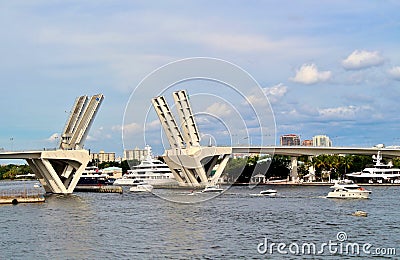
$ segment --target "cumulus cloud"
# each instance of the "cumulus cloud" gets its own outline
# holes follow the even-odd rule
[[[215,116],[222,117],[229,116],[232,112],[232,110],[227,104],[223,103],[215,102],[217,103],[214,103],[206,109],[206,113],[207,112]]]
[[[396,67],[391,68],[388,72],[391,77],[396,80],[400,80],[400,66],[396,66]]]
[[[314,64],[303,64],[300,68],[300,69],[296,71],[296,74],[294,78],[291,78],[292,81],[304,84],[314,84],[320,82],[326,81],[326,80],[330,79],[332,74],[331,71],[319,71],[316,65]]]
[[[269,99],[271,103],[275,103],[287,93],[287,86],[281,83],[280,83],[276,85],[268,88],[263,88],[263,91]]]
[[[374,66],[378,66],[384,63],[384,60],[382,56],[376,51],[355,50],[354,52],[350,54],[347,58],[342,61],[342,65],[345,69],[352,70],[356,70],[370,67]]]
[[[275,103],[279,101],[287,92],[287,86],[281,83],[280,83],[276,85],[275,86],[262,88],[262,90],[265,95],[264,97],[260,92],[252,91],[251,95],[247,96],[248,101],[244,102],[244,104],[248,104],[248,103],[254,106],[260,105],[264,105],[267,103],[266,100],[265,96],[267,96],[270,103]]]

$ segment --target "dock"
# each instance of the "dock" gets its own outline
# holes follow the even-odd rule
[[[2,191],[0,194],[0,204],[13,204],[15,205],[19,203],[34,203],[45,202],[45,198],[43,194],[36,190],[32,191],[33,190],[25,190],[21,191]]]
[[[122,194],[123,193],[123,189],[121,186],[103,185],[77,185],[74,190],[76,192],[90,192],[109,193],[118,193]]]

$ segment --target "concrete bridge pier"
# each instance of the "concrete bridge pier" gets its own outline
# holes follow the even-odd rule
[[[43,187],[47,193],[66,194],[72,193],[76,186],[90,158],[88,151],[84,150],[74,150],[68,151],[59,150],[55,151],[50,151],[42,152],[40,158],[30,159],[26,159],[33,172],[38,178]]]
[[[298,181],[298,174],[297,167],[298,169],[297,163],[298,165],[298,160],[297,156],[291,156],[291,168],[290,173],[291,181]]]
[[[200,147],[196,148],[192,147],[188,149],[174,149],[166,150],[164,156],[163,155],[165,161],[173,173],[180,186],[197,187],[204,187],[208,185],[215,185],[222,174],[230,157],[231,151],[230,147]],[[215,169],[214,175],[212,173],[213,169]]]
[[[47,193],[66,194],[72,193],[78,182],[86,166],[90,159],[89,152],[86,150],[55,150],[51,151],[36,151],[14,152],[10,152],[0,153],[0,159],[23,159],[27,161],[32,171],[38,179]]]

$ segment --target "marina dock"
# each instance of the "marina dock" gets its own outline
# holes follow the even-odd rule
[[[13,204],[15,205],[19,203],[32,203],[45,202],[45,198],[43,194],[42,194],[38,191],[26,190],[22,190],[24,191],[2,191],[0,194],[0,204]]]

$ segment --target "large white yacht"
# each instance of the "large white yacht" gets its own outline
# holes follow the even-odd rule
[[[393,168],[393,165],[390,161],[388,164],[384,164],[381,162],[382,158],[380,151],[378,151],[378,154],[372,156],[375,164],[374,167],[366,167],[363,171],[346,174],[349,178],[359,183],[400,183],[400,168]]]
[[[327,196],[327,198],[338,198],[342,199],[359,198],[367,199],[371,193],[371,191],[366,190],[353,182],[354,181],[348,180],[340,180],[335,183],[335,185],[331,186],[332,190],[334,191],[329,192]]]
[[[114,185],[129,186],[136,186],[138,181],[142,181],[156,187],[159,186],[173,186],[178,184],[168,166],[168,165],[159,160],[152,158],[151,147],[147,145],[145,148],[147,151],[147,155],[145,159],[137,166],[133,166],[131,170],[128,170],[126,174],[122,178],[115,180]]]

